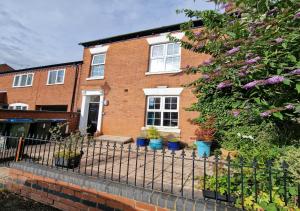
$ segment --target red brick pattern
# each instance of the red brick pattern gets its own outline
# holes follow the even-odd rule
[[[96,205],[118,209],[126,211],[133,211],[137,210],[142,211],[167,211],[168,209],[136,201],[135,200],[119,196],[84,188],[79,186],[45,177],[39,176],[23,171],[11,168],[9,173],[10,177],[6,185],[7,189],[15,193],[34,200],[57,208],[65,211],[86,210],[92,211],[101,209],[93,206],[89,206],[85,203],[83,201]],[[76,202],[71,198],[73,197],[80,199]],[[52,194],[54,193],[60,193],[60,195]],[[62,197],[61,194],[69,197]]]
[[[92,56],[89,48],[84,48],[82,70],[80,76],[80,90],[78,97],[79,98],[77,106],[79,109],[81,106],[81,90],[104,90],[104,98],[109,101],[109,105],[104,107],[103,123],[102,132],[107,135],[117,135],[133,137],[134,138],[140,135],[141,129],[145,125],[146,97],[143,92],[143,88],[155,88],[158,86],[168,86],[169,88],[180,87],[191,82],[200,76],[194,75],[188,75],[184,73],[174,74],[145,75],[149,68],[150,47],[145,37],[127,40],[121,42],[109,43],[109,47],[106,55],[104,80],[86,80],[90,73]],[[181,94],[180,101],[179,126],[181,130],[181,137],[182,141],[189,142],[194,134],[195,127],[187,120],[197,117],[198,113],[184,111],[193,103],[197,101],[191,89],[186,89]],[[183,69],[188,65],[195,66],[199,65],[209,58],[209,55],[192,53],[192,52],[181,48],[181,68]]]
[[[1,74],[1,80],[0,89],[7,92],[7,104],[18,103],[24,103],[29,105],[29,110],[35,110],[37,105],[68,105],[68,111],[71,111],[71,104],[73,91],[74,87],[76,70],[76,65],[70,65],[66,66],[61,66],[46,68],[30,71],[30,70],[18,73],[11,73]],[[30,73],[32,72],[34,73],[34,77],[32,86],[28,87],[24,87],[16,88],[13,87],[13,81],[16,74]],[[47,85],[48,73],[49,70],[55,70],[57,69],[66,69],[65,73],[65,77],[64,84],[58,85]],[[76,109],[72,110],[76,112]]]

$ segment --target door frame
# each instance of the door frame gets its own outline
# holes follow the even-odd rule
[[[90,96],[100,96],[99,108],[98,119],[97,128],[97,132],[102,132],[102,124],[103,110],[104,92],[101,90],[83,90],[82,93],[82,98],[81,109],[80,120],[79,129],[82,134],[86,134],[87,133],[86,128],[87,130],[87,125],[89,110]]]

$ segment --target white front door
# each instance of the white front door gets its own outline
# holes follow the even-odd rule
[[[86,90],[82,91],[82,100],[81,109],[80,122],[79,129],[82,134],[86,134],[87,132],[92,133],[96,132],[101,132],[102,124],[103,104],[104,96],[102,91],[84,91]]]

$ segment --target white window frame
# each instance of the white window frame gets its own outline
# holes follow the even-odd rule
[[[146,116],[145,123],[146,127],[151,127],[151,126],[155,127],[159,129],[170,128],[175,128],[175,129],[179,128],[180,122],[179,123],[180,117],[179,111],[180,101],[180,97],[178,96],[172,95],[162,96],[152,95],[148,95],[147,98],[146,112]],[[163,126],[163,119],[164,121],[163,114],[165,112],[176,112],[178,113],[178,117],[177,126]],[[154,125],[148,125],[148,112],[160,112],[161,114],[160,126]],[[177,109],[165,109],[165,98],[167,98],[168,97],[176,97],[177,99]],[[149,109],[149,104],[150,98],[160,98],[160,108],[158,109]]]
[[[172,73],[181,72],[181,48],[180,43],[168,42],[164,43],[160,43],[151,45],[150,48],[149,66],[149,69],[147,73],[146,71],[146,75],[157,74]],[[166,70],[166,61],[168,57],[175,57],[173,56],[178,56],[179,58],[179,67],[178,69],[170,70]],[[154,59],[164,59],[164,69],[162,70],[152,70],[151,63],[151,61]],[[167,49],[168,44],[179,44],[179,50],[178,54],[170,56],[167,55]],[[153,47],[156,46],[160,46],[163,45],[164,47],[163,56],[161,57],[153,57],[152,52],[153,54]]]
[[[10,110],[28,110],[29,107],[28,104],[22,103],[12,103],[14,104],[10,104],[9,107]],[[21,109],[17,109],[17,107],[23,107]],[[22,109],[25,108],[27,109]]]
[[[18,74],[14,76],[13,85],[12,87],[16,88],[21,87],[28,87],[32,86],[34,79],[34,73],[26,73],[24,74]],[[24,86],[21,86],[21,80],[22,76],[23,76],[26,75],[26,82]],[[32,75],[32,77],[31,84],[27,85],[28,77],[28,75]],[[19,77],[19,81],[17,85],[15,85],[15,81],[17,77]]]
[[[64,84],[66,70],[65,72],[66,69],[57,69],[55,70],[49,70],[48,73],[47,81],[46,85],[57,85]],[[54,83],[49,83],[50,77],[50,73],[52,72],[57,72],[56,74],[56,78]],[[57,82],[58,76],[58,71],[63,71],[64,73],[62,82]]]
[[[102,52],[102,53],[93,54],[92,57],[91,66],[89,78],[87,78],[87,80],[91,80],[104,79],[105,69],[106,56],[106,52]],[[103,66],[104,68],[103,76],[92,76],[92,70],[93,66]],[[104,59],[103,63],[101,63],[93,64],[95,56],[99,56],[97,55],[104,55]]]

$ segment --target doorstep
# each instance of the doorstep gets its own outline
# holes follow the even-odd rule
[[[100,136],[95,138],[95,140],[100,141],[106,141],[115,143],[124,144],[130,143],[134,141],[133,140],[131,137],[120,136],[106,135],[102,135]]]

